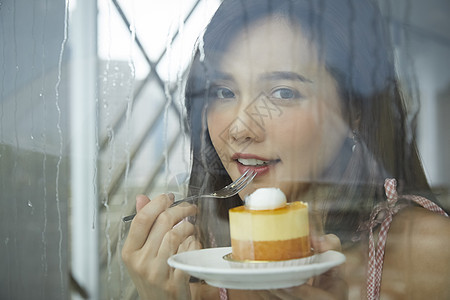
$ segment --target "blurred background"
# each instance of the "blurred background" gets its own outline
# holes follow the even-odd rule
[[[183,195],[189,165],[189,143],[183,118],[183,79],[197,38],[219,4],[221,0],[0,0],[0,262],[0,299],[136,299],[137,295],[120,260],[120,250],[129,225],[121,223],[121,217],[133,212],[135,194],[142,193],[153,195],[168,190]],[[413,112],[418,111],[417,134],[421,154],[430,182],[444,204],[449,208],[450,167],[450,2],[446,0],[379,0],[381,8],[390,26],[396,52],[396,64]]]

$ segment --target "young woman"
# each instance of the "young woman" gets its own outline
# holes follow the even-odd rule
[[[132,224],[122,255],[142,299],[238,298],[324,299],[371,298],[386,297],[412,299],[449,297],[450,257],[450,248],[450,221],[437,205],[428,185],[415,147],[413,131],[407,126],[404,102],[395,74],[388,37],[382,25],[380,15],[371,1],[331,0],[327,1],[289,0],[225,0],[212,19],[201,41],[193,61],[186,88],[186,104],[191,134],[193,162],[190,183],[190,194],[211,192],[238,178],[248,168],[259,172],[251,184],[233,199],[198,201],[197,206],[185,205],[168,208],[173,199],[171,195],[162,195],[151,200],[144,196],[138,196],[136,205],[138,213]],[[291,201],[300,200],[309,202],[319,217],[314,224],[313,245],[316,251],[341,250],[347,257],[345,268],[337,268],[295,288],[271,291],[255,291],[221,290],[199,283],[189,283],[189,277],[181,271],[171,269],[165,261],[172,255],[185,250],[229,245],[228,209],[242,203],[243,196],[261,187],[279,187]],[[181,219],[196,215],[195,226]]]

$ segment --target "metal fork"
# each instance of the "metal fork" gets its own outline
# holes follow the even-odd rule
[[[227,198],[231,197],[235,195],[245,188],[254,178],[257,174],[255,171],[248,169],[243,175],[230,184],[219,190],[209,194],[195,195],[173,202],[170,207],[176,206],[184,202],[191,201],[198,198],[203,198],[207,197],[212,198]],[[123,222],[127,222],[132,220],[136,214],[132,214],[124,217],[122,219]]]

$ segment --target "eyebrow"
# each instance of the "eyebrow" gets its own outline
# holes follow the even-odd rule
[[[284,71],[275,71],[277,72],[272,72],[266,73],[260,76],[262,80],[297,80],[302,82],[313,83],[313,81],[299,74],[294,72]]]
[[[313,81],[295,72],[287,71],[273,71],[275,72],[271,72],[265,73],[260,76],[260,80],[264,80],[268,81],[273,80],[295,80],[308,83],[313,83]],[[215,80],[224,80],[231,81],[234,79],[233,76],[227,73],[215,70],[211,75],[211,79],[214,81]]]
[[[213,81],[216,80],[224,80],[231,81],[233,80],[233,76],[227,73],[222,72],[220,71],[214,70],[210,76]]]

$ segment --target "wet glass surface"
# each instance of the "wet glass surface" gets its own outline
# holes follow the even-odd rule
[[[134,212],[135,194],[142,193],[152,196],[170,190],[180,197],[186,194],[190,165],[190,142],[185,121],[184,88],[186,74],[196,42],[201,43],[197,38],[219,4],[220,0],[182,1],[138,1],[98,0],[96,15],[94,5],[90,6],[79,0],[56,1],[38,0],[32,2],[0,0],[0,258],[2,262],[0,273],[0,299],[63,299],[94,295],[101,299],[137,299],[137,294],[120,258],[120,251],[129,228],[120,218]],[[397,71],[408,100],[409,123],[412,129],[405,138],[410,139],[415,133],[428,178],[442,205],[449,209],[450,154],[450,64],[449,1],[378,1],[392,34]],[[81,8],[91,10],[93,16],[90,23],[74,16]],[[96,281],[90,283],[82,276],[83,272],[96,274]],[[87,204],[80,205],[80,194],[73,191],[89,193]],[[81,61],[84,49],[92,60]],[[95,41],[92,45],[80,46],[79,41]],[[203,160],[210,154],[205,150]]]

